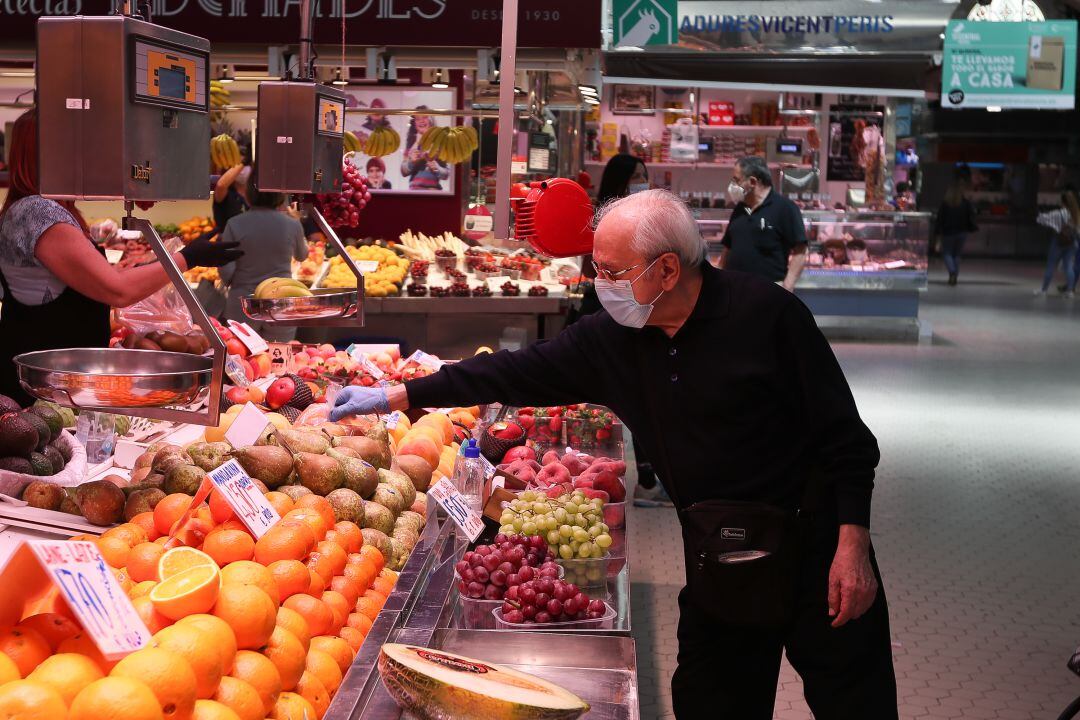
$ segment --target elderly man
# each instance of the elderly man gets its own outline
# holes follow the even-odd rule
[[[641,443],[676,505],[683,528],[688,583],[680,595],[679,664],[671,683],[677,718],[771,719],[782,649],[804,679],[807,700],[817,719],[850,718],[885,720],[898,717],[887,608],[869,538],[870,498],[879,454],[875,439],[860,419],[842,371],[806,307],[776,285],[747,274],[717,270],[704,261],[704,245],[687,206],[667,191],[651,190],[616,201],[602,209],[594,249],[598,295],[606,311],[582,319],[554,338],[519,351],[480,356],[446,366],[434,375],[387,389],[351,387],[339,394],[331,417],[421,407],[500,402],[517,405],[551,405],[587,401],[612,407]]]

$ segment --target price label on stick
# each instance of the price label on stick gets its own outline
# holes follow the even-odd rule
[[[437,501],[471,542],[476,540],[483,531],[484,527],[482,519],[453,485],[450,480],[444,477],[428,488],[428,495]]]
[[[269,423],[264,413],[254,403],[248,402],[237,415],[228,429],[225,433],[226,440],[235,448],[241,448],[254,445]]]
[[[219,491],[232,508],[234,512],[250,531],[259,538],[279,521],[280,517],[236,460],[233,459],[207,473],[215,489]]]
[[[110,660],[117,660],[142,647],[151,639],[151,635],[96,546],[92,542],[76,541],[28,540],[15,554],[31,553],[50,580],[60,592],[84,629],[88,632],[103,655]],[[20,575],[35,564],[31,562],[9,562],[3,573],[5,592],[16,592],[16,587],[34,584],[32,578],[8,576],[13,568],[18,568]]]
[[[233,320],[229,320],[228,323],[230,328],[234,334],[248,350],[250,354],[255,355],[269,350],[269,346],[266,341],[247,324]]]

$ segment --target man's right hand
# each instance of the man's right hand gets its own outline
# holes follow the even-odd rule
[[[350,386],[340,391],[334,401],[335,406],[330,414],[330,421],[335,422],[345,417],[355,415],[365,415],[377,413],[386,413],[390,411],[390,405],[385,388],[375,387]]]

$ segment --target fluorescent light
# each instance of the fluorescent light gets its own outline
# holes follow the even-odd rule
[[[341,86],[347,85],[348,81],[343,77],[343,72],[341,68],[336,69],[335,79],[331,83],[332,85]]]
[[[15,78],[31,78],[35,77],[35,71],[0,71],[0,77]]]
[[[583,94],[589,95],[598,96],[598,92],[596,88],[592,86],[586,85],[579,85],[579,91]]]
[[[1002,107],[1000,106],[987,106],[986,109],[989,112],[1000,112],[1002,111]]]
[[[441,69],[437,69],[434,81],[431,85],[432,88],[437,89],[446,89],[450,86],[443,80],[443,73]]]

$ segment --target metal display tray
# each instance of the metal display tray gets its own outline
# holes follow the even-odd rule
[[[246,296],[241,299],[243,311],[247,317],[257,321],[286,324],[309,320],[322,320],[355,318],[358,310],[358,290],[326,289],[314,289],[311,296],[268,299]]]

